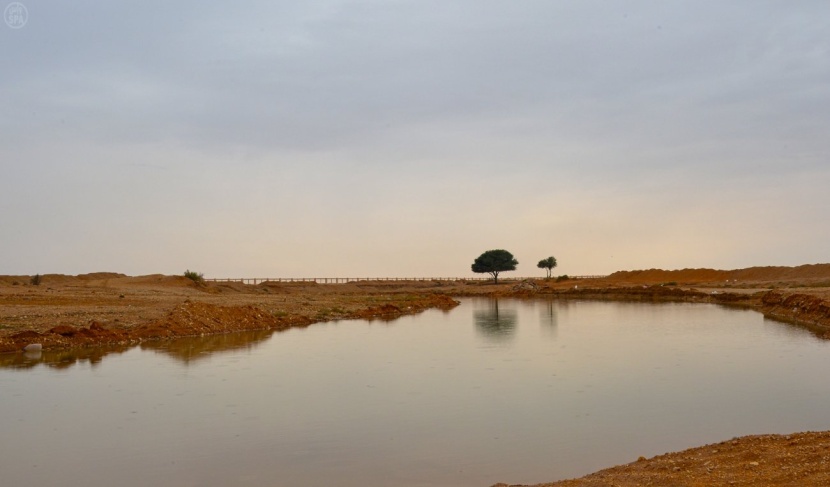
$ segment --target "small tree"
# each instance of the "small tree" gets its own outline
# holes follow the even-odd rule
[[[486,251],[477,258],[475,260],[471,267],[472,271],[476,273],[490,273],[494,278],[494,283],[497,284],[498,274],[504,271],[515,271],[518,262],[511,253],[505,250],[499,249]]]
[[[547,270],[547,279],[551,279],[551,273],[552,269],[556,267],[557,263],[556,259],[552,256],[539,261],[537,265],[538,268],[542,268]]]
[[[184,277],[190,279],[198,284],[200,284],[204,283],[204,277],[202,273],[199,273],[195,271],[190,271],[189,269],[184,272]]]

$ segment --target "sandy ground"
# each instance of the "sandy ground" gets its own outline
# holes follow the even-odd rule
[[[183,336],[209,336],[221,346],[238,346],[231,331],[258,334],[325,321],[355,318],[388,320],[430,308],[452,309],[458,296],[553,297],[561,299],[594,299],[707,302],[754,308],[765,315],[810,328],[820,339],[830,338],[830,264],[793,267],[762,267],[729,271],[704,269],[624,271],[603,279],[503,281],[497,285],[479,281],[400,281],[335,284],[291,283],[265,283],[253,286],[236,283],[196,283],[183,277],[159,275],[132,277],[111,273],[100,273],[78,276],[44,275],[39,285],[31,285],[31,276],[0,276],[0,366],[19,366],[24,357],[23,347],[37,342],[46,350],[94,360],[102,354],[101,344],[111,347],[150,346],[158,341]],[[744,437],[617,466],[582,478],[539,485],[552,486],[679,486],[736,485],[803,486],[830,485],[830,432]]]
[[[151,276],[133,277],[101,273],[81,276],[44,276],[39,286],[30,285],[28,277],[0,277],[0,353],[18,351],[28,344],[39,343],[46,350],[105,344],[127,344],[174,337],[201,336],[240,331],[265,329],[278,330],[294,326],[307,326],[315,322],[358,318],[386,320],[432,308],[450,309],[458,303],[444,293],[431,292],[432,283],[361,283],[329,285],[306,283],[265,283],[255,286],[232,283],[213,283],[199,284],[180,276]]]

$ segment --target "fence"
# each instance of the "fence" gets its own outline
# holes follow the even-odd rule
[[[205,281],[221,283],[219,282],[250,284],[256,285],[265,282],[313,282],[319,284],[339,284],[353,282],[359,282],[372,281],[376,282],[391,281],[434,281],[453,282],[476,281],[484,281],[491,280],[491,277],[356,277],[352,278],[342,277],[289,278],[283,277],[279,278],[204,278]],[[500,277],[499,281],[520,281],[528,279],[533,280],[537,280],[544,279],[544,277]],[[569,279],[600,279],[608,276],[603,275],[583,275],[579,276],[568,276]]]

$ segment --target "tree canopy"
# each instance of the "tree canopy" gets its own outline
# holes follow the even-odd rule
[[[547,258],[539,261],[537,265],[538,268],[543,268],[547,270],[547,278],[549,279],[551,276],[551,272],[553,268],[557,266],[557,262],[555,257],[551,256]]]
[[[497,283],[499,273],[505,271],[512,271],[516,269],[518,262],[509,251],[501,249],[489,250],[481,254],[474,262],[471,267],[472,271],[476,273],[490,273],[494,278],[494,283]]]

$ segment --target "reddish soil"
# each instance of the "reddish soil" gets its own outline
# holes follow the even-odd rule
[[[230,332],[266,333],[323,321],[358,318],[389,320],[429,308],[450,309],[458,303],[451,296],[555,297],[561,299],[594,299],[704,302],[753,308],[767,316],[809,328],[820,338],[830,338],[830,263],[795,267],[760,267],[728,271],[705,269],[622,271],[603,279],[504,281],[497,285],[482,281],[370,282],[319,285],[311,283],[265,283],[255,286],[236,283],[197,284],[183,277],[159,275],[132,277],[107,272],[77,276],[45,275],[38,286],[30,284],[30,276],[0,276],[0,354],[0,365],[20,366],[25,361],[20,350],[28,344],[39,343],[46,350],[58,350],[60,365],[79,359],[100,360],[104,353],[98,345],[114,345],[111,351],[122,351],[139,342],[143,348],[164,339],[187,336],[219,336],[218,348],[241,346]],[[539,485],[552,486],[683,486],[730,485],[807,486],[830,485],[830,432],[751,436],[638,461],[598,472],[583,478]]]
[[[45,351],[99,345],[132,344],[150,340],[191,336],[201,336],[250,330],[278,330],[325,321],[348,319],[377,319],[388,320],[430,308],[449,309],[459,304],[447,295],[429,291],[432,283],[388,285],[384,283],[366,284],[318,285],[311,283],[266,283],[254,286],[233,283],[197,284],[183,277],[169,276],[147,276],[132,278],[115,274],[94,274],[81,276],[44,276],[40,286],[23,285],[29,278],[0,277],[0,353],[20,351],[28,344],[39,343]]]
[[[765,435],[736,438],[719,443],[654,457],[649,459],[641,457],[634,462],[600,471],[581,478],[538,485],[534,487],[633,487],[648,486],[683,487],[724,486],[748,487],[755,486],[830,486],[830,432],[811,432],[788,435]],[[517,485],[497,484],[492,487],[521,487]]]

